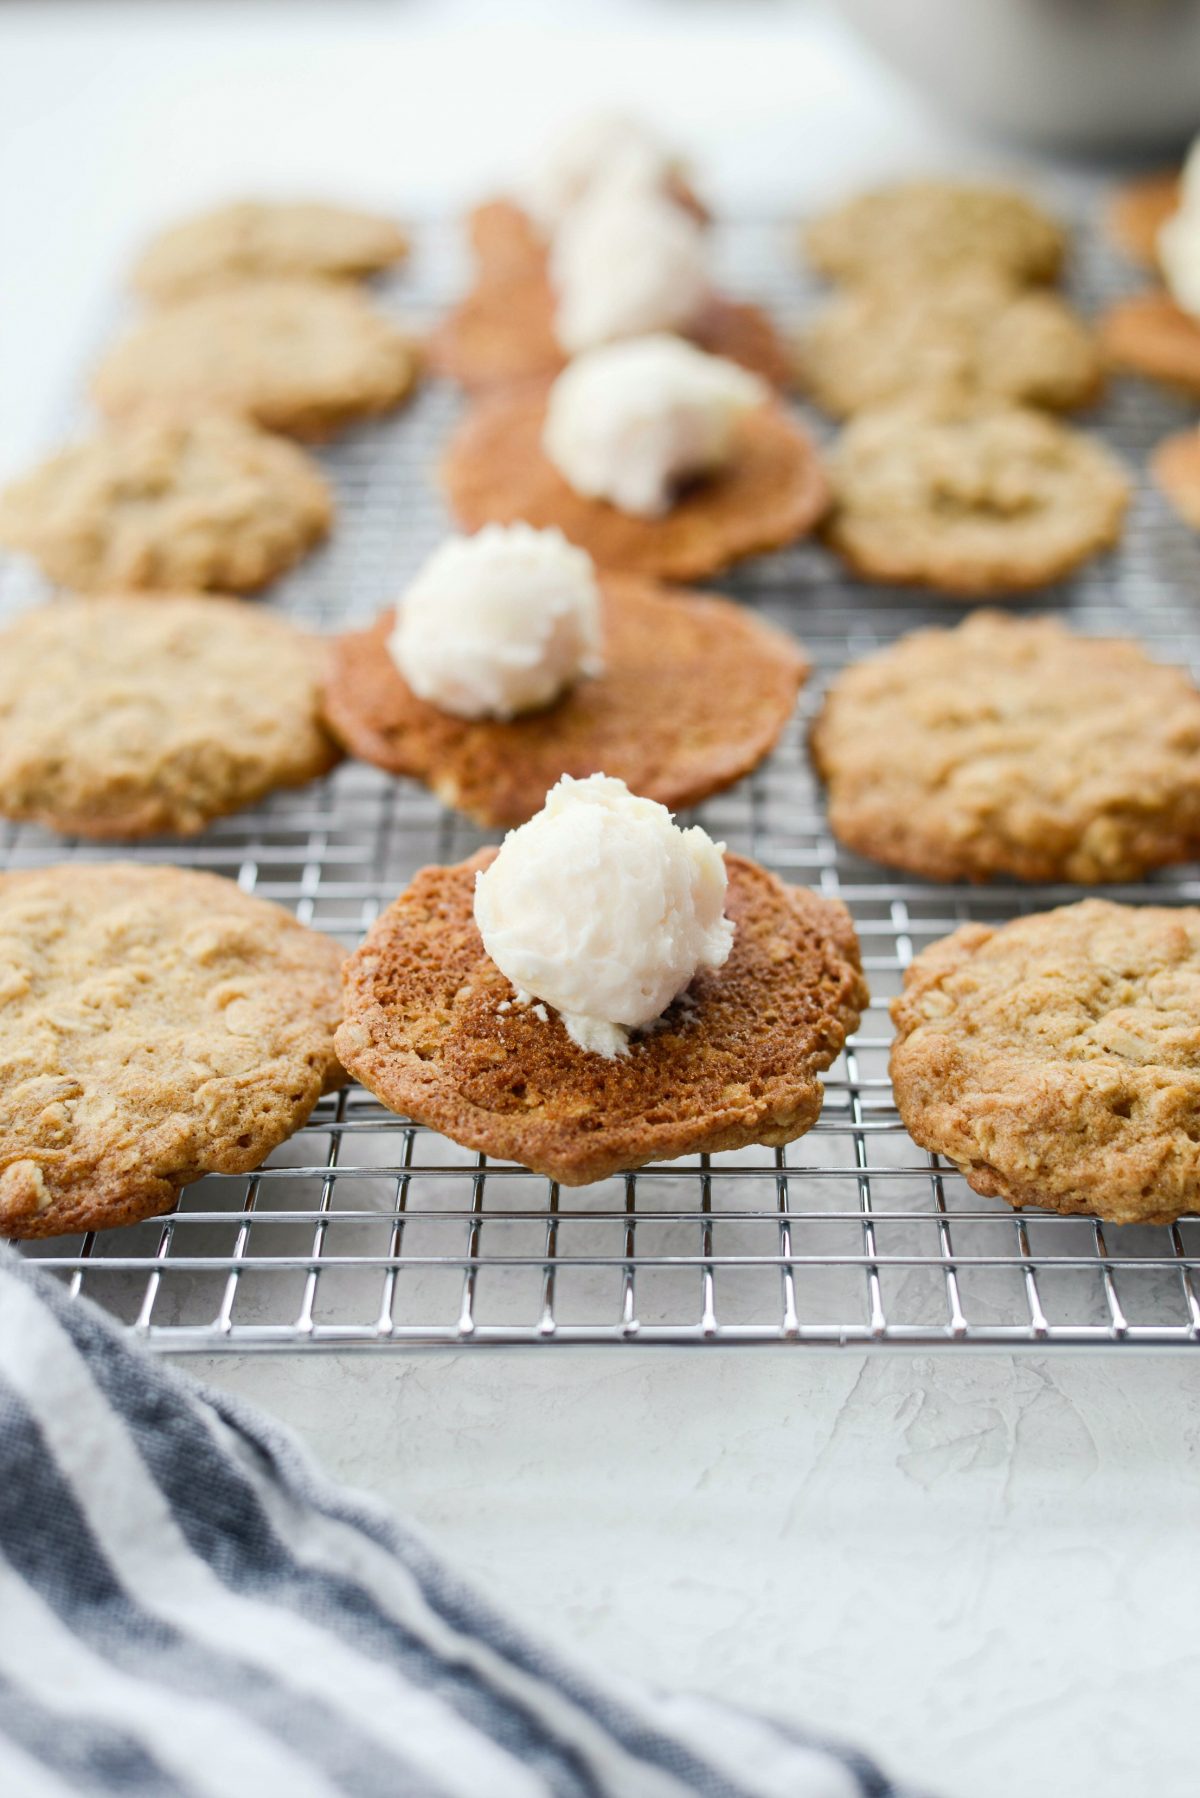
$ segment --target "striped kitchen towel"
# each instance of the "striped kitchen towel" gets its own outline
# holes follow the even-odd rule
[[[228,1397],[184,1378],[128,1342],[100,1311],[29,1268],[0,1244],[0,1792],[7,1798],[54,1798],[67,1793],[224,1798],[546,1798],[684,1798],[899,1798],[896,1788],[863,1757],[703,1698],[654,1693],[580,1666],[501,1616],[384,1508],[326,1481],[289,1433]]]

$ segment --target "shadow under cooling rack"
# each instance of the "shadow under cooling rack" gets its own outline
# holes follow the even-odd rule
[[[816,545],[801,545],[715,583],[804,639],[819,671],[779,749],[754,776],[693,814],[716,836],[794,880],[843,897],[853,913],[874,998],[859,1033],[827,1077],[825,1109],[815,1130],[790,1147],[676,1161],[575,1191],[477,1155],[385,1111],[357,1087],[322,1102],[302,1130],[251,1177],[211,1177],[186,1190],[171,1216],[112,1232],[27,1245],[27,1255],[164,1349],[606,1343],[933,1347],[1174,1346],[1200,1342],[1200,1217],[1166,1228],[1113,1228],[983,1200],[911,1142],[897,1118],[887,1076],[888,1004],[912,955],[969,919],[998,921],[1078,897],[1074,888],[958,888],[897,879],[835,844],[804,751],[804,730],[829,672],[913,627],[953,620],[954,606],[853,581]],[[200,839],[139,845],[135,854],[224,873],[351,946],[420,865],[466,857],[484,838],[417,787],[349,763],[323,781],[216,824]],[[432,384],[403,415],[349,436],[323,458],[340,497],[340,525],[329,545],[280,585],[269,601],[317,629],[334,630],[387,604],[448,527],[430,476],[458,401]],[[1070,584],[1020,603],[1023,611],[1057,611],[1082,631],[1130,633],[1161,658],[1196,665],[1200,649],[1200,547],[1141,477],[1147,448],[1189,416],[1169,400],[1134,385],[1118,389],[1093,422],[1140,473],[1125,543]],[[779,221],[755,221],[719,234],[728,282],[794,322],[815,299]],[[412,273],[380,291],[401,313],[433,315],[459,276],[450,231],[424,231]],[[127,854],[0,824],[0,867]],[[1128,282],[1084,222],[1075,263],[1075,288],[1090,311]],[[1113,898],[1200,902],[1197,869],[1168,871]],[[0,568],[0,614],[38,597],[37,583],[14,563]]]

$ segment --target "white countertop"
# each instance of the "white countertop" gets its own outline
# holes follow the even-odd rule
[[[1200,1502],[1200,1361],[1132,1354],[1031,1358],[620,1349],[189,1361],[298,1427],[332,1472],[391,1499],[524,1618],[631,1672],[716,1692],[861,1741],[895,1772],[950,1798],[1192,1798],[1197,1783],[1191,1707],[1200,1673],[1192,1568]],[[232,189],[314,187],[418,211],[455,203],[496,179],[541,132],[539,114],[616,97],[648,108],[703,154],[706,183],[724,203],[784,204],[876,171],[952,157],[961,165],[995,166],[1001,155],[944,129],[824,21],[778,0],[575,0],[566,32],[564,0],[308,4],[37,4],[4,7],[0,59],[0,469],[5,473],[46,442],[130,248],[159,217]]]

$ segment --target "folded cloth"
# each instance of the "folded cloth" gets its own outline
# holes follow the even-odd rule
[[[509,1622],[379,1504],[329,1483],[289,1433],[235,1400],[183,1377],[128,1341],[98,1309],[0,1247],[0,1792],[7,1798],[83,1793],[220,1798],[558,1798],[900,1798],[896,1788],[866,1759],[704,1697],[667,1696],[585,1668]]]

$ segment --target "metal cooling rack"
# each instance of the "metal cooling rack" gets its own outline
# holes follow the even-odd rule
[[[1001,920],[1078,896],[1074,888],[962,888],[895,879],[834,843],[803,749],[804,726],[830,670],[923,623],[953,621],[956,607],[852,581],[818,547],[807,545],[761,561],[719,585],[803,637],[820,669],[782,746],[752,778],[696,812],[709,831],[785,876],[846,900],[856,920],[873,997],[859,1033],[829,1073],[820,1124],[789,1148],[690,1158],[572,1191],[478,1155],[388,1113],[357,1087],[321,1102],[305,1127],[251,1177],[211,1177],[186,1190],[171,1216],[115,1231],[30,1245],[26,1254],[164,1349],[603,1343],[983,1346],[1184,1345],[1200,1341],[1200,1216],[1166,1228],[1114,1228],[983,1200],[909,1140],[896,1115],[887,1077],[888,1002],[911,955],[968,919]],[[351,946],[421,864],[462,859],[486,839],[415,786],[348,764],[317,785],[216,825],[199,840],[156,842],[137,854],[223,873]],[[336,539],[280,587],[271,603],[326,631],[373,615],[448,528],[429,473],[458,403],[432,386],[397,420],[353,435],[324,458],[341,496]],[[1132,633],[1162,659],[1200,660],[1200,546],[1143,483],[1120,552],[1021,609],[1060,611],[1084,631]],[[730,286],[763,299],[788,321],[813,301],[782,223],[761,220],[724,231],[719,244]],[[422,232],[415,267],[382,296],[406,316],[432,316],[462,278],[454,233],[438,225]],[[1188,417],[1184,409],[1134,384],[1119,388],[1096,423],[1140,472],[1149,446]],[[1100,195],[1074,186],[1056,198],[1082,220],[1073,282],[1089,311],[1130,283],[1086,224]],[[0,866],[14,868],[106,852],[24,827],[0,826]],[[1111,896],[1200,902],[1200,871],[1192,866]],[[12,563],[0,571],[0,614],[39,596],[34,578]]]

